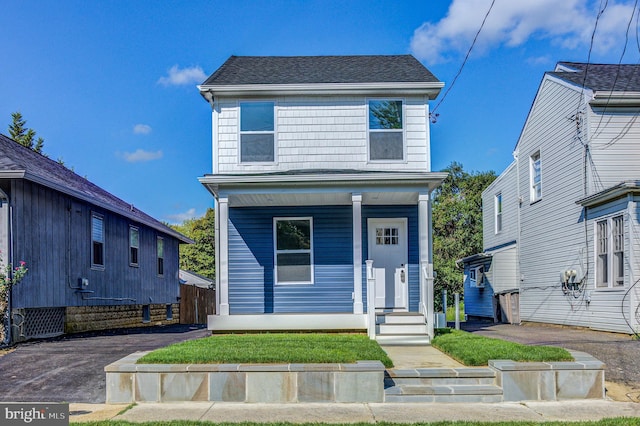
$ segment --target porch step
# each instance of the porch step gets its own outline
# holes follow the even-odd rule
[[[496,375],[494,371],[488,368],[428,368],[426,369],[389,369],[385,375],[385,402],[503,402],[503,391],[496,383]]]
[[[380,345],[393,346],[426,346],[430,345],[430,340],[428,334],[388,334],[386,335],[376,335],[376,340]]]
[[[427,326],[423,315],[418,313],[402,312],[378,312],[376,315],[376,339],[380,344],[397,346],[402,345],[430,345],[430,340],[428,334]]]

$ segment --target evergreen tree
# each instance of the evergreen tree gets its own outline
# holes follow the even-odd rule
[[[20,112],[15,112],[11,114],[12,122],[9,126],[8,130],[11,138],[22,145],[39,153],[42,154],[42,150],[44,146],[44,140],[41,136],[36,139],[36,132],[32,129],[26,127],[26,121],[22,116]]]

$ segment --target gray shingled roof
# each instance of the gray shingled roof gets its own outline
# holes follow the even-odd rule
[[[0,178],[7,173],[24,171],[24,178],[94,204],[103,208],[172,236],[183,242],[192,242],[189,239],[148,215],[63,166],[57,162],[21,145],[0,133]]]
[[[594,91],[620,91],[633,92],[640,91],[640,65],[623,64],[619,65],[615,64],[593,64],[570,62],[559,62],[558,65],[577,70],[577,72],[556,71],[546,73],[577,85],[582,86],[584,81],[584,86]]]
[[[378,55],[366,56],[293,56],[289,57],[275,56],[232,56],[202,84],[206,86],[211,84],[217,86],[255,84],[310,84],[333,83],[375,83],[440,82],[437,78],[412,55]]]

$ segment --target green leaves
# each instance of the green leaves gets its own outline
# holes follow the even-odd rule
[[[450,173],[442,185],[434,191],[433,212],[433,240],[435,280],[435,298],[436,304],[440,303],[439,295],[445,288],[451,296],[455,292],[462,293],[463,287],[463,273],[455,264],[456,260],[483,251],[482,220],[482,191],[495,180],[496,175],[494,171],[466,173],[461,163],[453,162],[442,171]]]
[[[203,217],[187,220],[180,225],[171,225],[172,228],[195,241],[195,244],[182,244],[180,247],[180,259],[179,263],[181,269],[191,271],[211,279],[215,278],[215,211],[209,208]]]
[[[42,154],[42,150],[44,146],[44,140],[41,136],[36,139],[36,132],[32,129],[26,127],[26,121],[22,116],[20,112],[11,113],[12,121],[8,128],[10,137],[14,140],[22,145],[39,153]]]

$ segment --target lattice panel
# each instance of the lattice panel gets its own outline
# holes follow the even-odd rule
[[[65,308],[40,308],[38,309],[23,309],[18,315],[14,314],[14,322],[19,328],[21,338],[38,338],[49,337],[62,334],[64,333],[64,326]],[[24,315],[22,322],[16,316]]]

